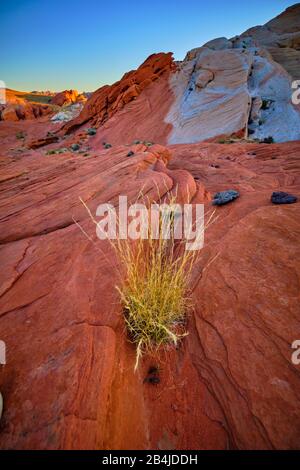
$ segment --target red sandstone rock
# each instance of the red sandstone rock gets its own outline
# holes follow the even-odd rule
[[[9,105],[2,110],[1,115],[1,119],[5,121],[18,121],[19,119],[19,118],[17,114],[16,107],[12,105]]]
[[[59,93],[58,93],[52,98],[51,103],[60,106],[68,105],[76,102],[79,100],[83,100],[83,98],[81,94],[80,96],[77,90],[66,90]]]
[[[0,425],[0,447],[22,449],[124,449],[299,448],[299,376],[297,367],[291,363],[291,345],[299,328],[299,265],[300,205],[279,208],[271,206],[270,195],[274,189],[281,189],[299,196],[299,143],[276,145],[226,145],[210,144],[178,145],[168,149],[158,145],[136,145],[134,156],[127,158],[128,146],[114,146],[108,150],[92,149],[89,158],[79,154],[45,155],[38,151],[29,151],[13,161],[10,156],[11,141],[2,147],[2,179],[0,195],[1,221],[0,331],[8,349],[8,363],[0,372],[0,388],[4,398],[4,413]],[[218,209],[216,222],[205,232],[205,246],[193,271],[192,285],[195,307],[190,313],[188,327],[189,335],[178,350],[165,351],[158,357],[144,357],[138,372],[134,374],[135,350],[126,338],[122,313],[115,285],[118,281],[115,257],[108,243],[99,241],[95,236],[95,228],[79,201],[79,195],[87,202],[93,213],[100,202],[117,202],[118,194],[126,194],[133,203],[141,188],[152,200],[177,186],[181,200],[205,201],[210,212],[209,194],[232,187],[240,191],[242,197],[230,206]],[[155,387],[144,381],[148,368],[160,364],[160,384]],[[75,224],[75,218],[91,236],[94,242],[87,239]],[[0,131],[9,125],[3,122],[0,126]],[[11,129],[20,123],[9,123]],[[218,163],[219,168],[212,167],[210,163]]]
[[[41,147],[43,147],[50,144],[58,142],[59,138],[59,137],[54,135],[50,135],[36,140],[34,140],[28,143],[28,147],[31,149],[37,149]]]
[[[14,121],[34,119],[51,114],[53,112],[50,106],[29,103],[24,101],[25,102],[14,104],[10,103],[4,107],[0,113],[1,119],[4,121]]]
[[[137,70],[126,73],[120,81],[110,86],[105,86],[97,90],[87,102],[84,108],[80,114],[76,119],[65,125],[64,129],[68,133],[88,121],[92,125],[99,126],[104,123],[115,114],[117,110],[121,110],[124,106],[139,96],[139,94],[159,77],[173,69],[174,65],[171,53],[152,54]]]
[[[149,58],[138,70],[127,73],[119,83],[96,90],[78,118],[65,126],[63,132],[81,128],[61,143],[45,134],[59,130],[60,124],[49,124],[45,116],[36,120],[6,121],[0,123],[1,154],[0,221],[0,339],[7,343],[8,364],[0,370],[0,389],[4,399],[4,412],[0,425],[0,448],[7,449],[300,449],[299,368],[291,362],[291,345],[299,332],[300,224],[300,205],[276,207],[270,203],[271,192],[281,190],[300,196],[300,142],[271,145],[241,143],[225,145],[210,143],[164,146],[173,127],[164,120],[175,98],[169,81],[173,66],[170,54],[159,54]],[[141,191],[152,201],[177,193],[180,202],[205,203],[206,222],[212,211],[211,198],[214,193],[231,188],[240,191],[240,198],[232,204],[216,209],[214,222],[205,230],[205,244],[193,269],[191,283],[194,305],[188,316],[188,335],[178,349],[170,348],[153,357],[146,355],[134,374],[135,348],[126,338],[122,308],[115,286],[119,283],[118,264],[110,244],[96,239],[94,226],[78,199],[86,200],[93,214],[101,202],[117,204],[120,193],[134,203]],[[40,146],[67,147],[78,141],[89,149],[86,155],[69,152],[58,155],[45,155],[46,149]],[[160,366],[160,384],[154,386],[145,381],[150,366]],[[31,150],[21,147],[15,134],[24,130]],[[89,139],[82,124],[99,125],[96,135]],[[209,86],[210,76],[199,74],[198,88]],[[81,232],[75,221],[91,236],[90,240]],[[103,149],[104,142],[113,144],[111,149]],[[247,128],[236,126],[236,132],[244,132]]]

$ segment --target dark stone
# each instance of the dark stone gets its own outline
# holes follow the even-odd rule
[[[227,191],[220,192],[215,194],[214,197],[213,201],[213,205],[217,205],[219,206],[224,205],[233,201],[239,197],[239,192],[234,190],[225,190]]]
[[[76,143],[72,144],[71,147],[72,151],[78,151],[80,149],[80,145]]]
[[[90,136],[92,136],[96,135],[97,131],[95,128],[88,128],[87,130],[87,134]]]
[[[272,136],[271,136],[264,138],[262,142],[263,143],[270,144],[274,143],[274,140]]]
[[[271,203],[279,205],[280,204],[291,204],[296,203],[298,199],[297,197],[287,193],[283,192],[273,192],[271,199]]]
[[[133,151],[129,151],[127,155],[127,157],[130,157],[134,155],[134,152]]]
[[[113,146],[111,144],[107,143],[104,145],[105,150],[106,149],[109,149]]]

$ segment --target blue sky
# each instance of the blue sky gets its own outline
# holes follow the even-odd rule
[[[103,0],[80,1],[76,0],[0,0],[1,51],[0,68],[0,80],[4,80],[9,88],[27,91],[34,90],[60,90],[68,88],[91,91],[106,83],[110,84],[119,79],[127,71],[137,67],[153,52],[174,52],[175,59],[182,60],[188,50],[201,45],[211,39],[222,36],[231,37],[244,31],[252,26],[265,23],[296,1],[274,0],[253,0],[249,1],[233,0],[159,0]]]

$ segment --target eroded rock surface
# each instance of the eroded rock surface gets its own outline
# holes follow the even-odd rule
[[[97,449],[153,448],[158,449],[299,448],[299,368],[291,363],[291,346],[299,329],[299,204],[277,208],[271,204],[270,195],[278,189],[300,196],[299,164],[300,144],[256,145],[225,145],[209,144],[177,145],[168,149],[158,145],[148,147],[143,144],[115,146],[107,150],[93,147],[88,156],[70,152],[59,155],[46,155],[46,149],[28,150],[16,155],[10,148],[12,142],[8,141],[2,149],[0,201],[1,265],[0,332],[7,346],[7,365],[0,370],[0,388],[4,398],[4,411],[0,426],[0,448]],[[205,233],[205,246],[193,271],[192,285],[195,307],[190,313],[188,324],[189,335],[178,350],[166,351],[157,357],[145,357],[138,372],[134,374],[135,350],[125,337],[122,311],[115,286],[118,282],[117,263],[109,243],[100,241],[95,237],[95,228],[79,201],[79,197],[86,201],[93,213],[100,202],[117,203],[119,194],[127,194],[130,201],[135,201],[141,188],[152,200],[177,187],[181,201],[204,202],[207,215],[212,209],[210,196],[229,187],[239,191],[241,197],[232,204],[217,209],[217,220]],[[152,366],[159,367],[160,382],[154,385],[145,379]],[[90,239],[82,233],[74,221],[78,221]],[[131,148],[135,155],[126,157]]]
[[[98,89],[90,98],[80,115],[75,120],[65,125],[66,132],[70,132],[88,121],[91,125],[101,126],[118,111],[122,110],[124,106],[136,99],[145,89],[160,77],[174,68],[172,53],[152,54],[137,70],[131,71],[125,74],[120,81],[110,86],[105,86]]]
[[[64,106],[71,105],[78,102],[82,102],[86,101],[86,99],[83,94],[79,94],[77,90],[65,90],[59,93],[58,93],[51,99],[51,103],[58,106]]]

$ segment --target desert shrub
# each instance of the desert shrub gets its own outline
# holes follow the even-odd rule
[[[191,300],[189,288],[189,278],[195,255],[194,251],[186,251],[183,242],[177,242],[171,232],[170,239],[164,239],[163,234],[164,220],[160,220],[157,240],[149,229],[148,239],[128,240],[116,240],[115,247],[122,269],[122,280],[117,288],[120,296],[124,311],[124,316],[130,339],[137,347],[136,368],[143,353],[158,349],[162,345],[177,344],[182,337],[186,335],[185,322],[187,312],[191,305]]]
[[[136,369],[142,354],[156,351],[161,347],[175,345],[186,335],[186,320],[188,311],[192,308],[190,284],[190,275],[196,256],[197,251],[186,251],[186,240],[176,240],[174,236],[174,230],[170,229],[169,239],[164,236],[166,224],[170,224],[171,228],[176,224],[176,213],[160,213],[159,221],[154,232],[149,228],[146,235],[135,240],[118,238],[111,241],[119,262],[120,267],[119,271],[120,277],[117,287],[120,297],[129,338],[136,346]],[[96,225],[97,224],[84,202],[82,201]],[[175,197],[167,203],[175,205]]]
[[[110,143],[105,143],[104,146],[105,149],[109,149],[113,147],[112,146]]]
[[[52,149],[47,151],[46,154],[47,155],[52,155],[61,154],[65,153],[69,151],[67,148],[62,148],[58,149]]]
[[[26,135],[23,131],[20,131],[16,133],[16,138],[19,139],[25,139]]]

